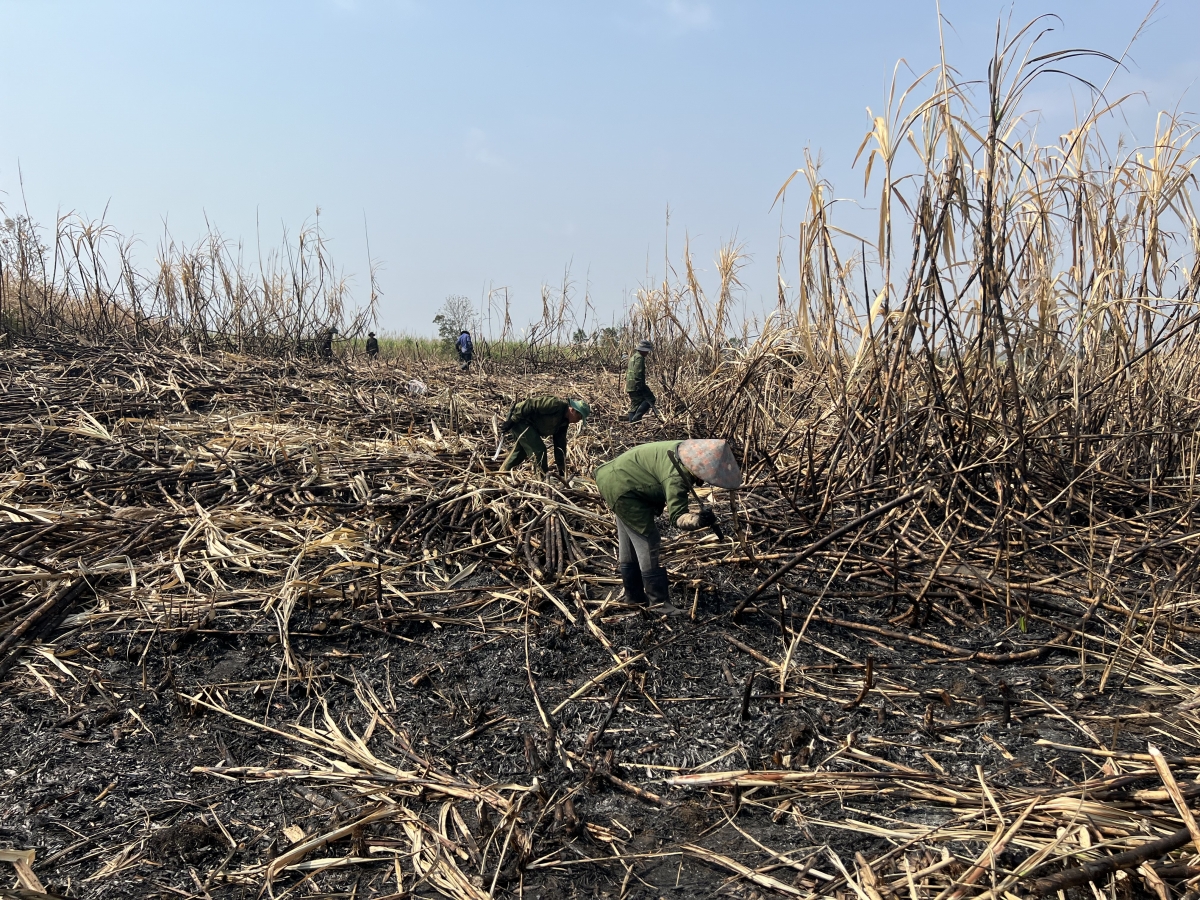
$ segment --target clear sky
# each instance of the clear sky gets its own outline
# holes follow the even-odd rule
[[[432,314],[449,293],[479,298],[488,285],[508,286],[519,314],[535,314],[540,284],[561,282],[565,266],[607,319],[647,277],[661,279],[666,206],[671,205],[670,253],[676,263],[686,230],[704,279],[712,280],[712,254],[735,233],[754,258],[743,274],[750,311],[772,303],[780,210],[769,211],[776,192],[809,148],[822,153],[839,195],[863,202],[861,171],[849,166],[869,123],[865,107],[881,108],[897,59],[920,71],[938,59],[935,0],[649,0],[466,2],[451,0],[0,0],[0,192],[8,210],[20,208],[19,163],[32,216],[49,225],[60,208],[99,218],[142,240],[141,258],[150,263],[165,220],[177,241],[193,242],[209,222],[253,248],[257,223],[266,246],[319,210],[338,262],[366,298],[365,218],[373,254],[381,263],[381,323],[386,329],[432,334]],[[998,18],[1021,23],[1043,12],[1062,16],[1047,47],[1085,46],[1120,55],[1150,7],[1149,0],[943,0],[948,56],[965,78],[982,78]],[[1164,0],[1109,93],[1145,91],[1110,128],[1151,135],[1155,109],[1200,107],[1200,1]],[[1052,78],[1029,97],[1053,125],[1063,123],[1085,92]],[[801,203],[791,202],[782,224],[793,233]],[[1085,63],[1079,69],[1103,82],[1109,68]]]

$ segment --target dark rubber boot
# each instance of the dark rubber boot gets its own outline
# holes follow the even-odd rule
[[[638,408],[631,413],[629,417],[629,422],[639,422],[650,409],[652,405],[647,401],[645,401],[640,404]]]
[[[667,569],[660,567],[642,575],[645,585],[645,591],[650,603],[649,611],[668,616],[684,616],[685,612],[671,603],[669,581]]]
[[[619,564],[619,572],[625,592],[624,597],[625,601],[633,604],[646,605],[648,598],[643,583],[641,572],[636,563]]]

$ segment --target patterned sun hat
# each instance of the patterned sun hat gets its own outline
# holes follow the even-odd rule
[[[729,490],[736,490],[742,486],[742,472],[727,441],[722,439],[688,439],[679,444],[678,456],[683,465],[698,478],[711,485]]]
[[[638,352],[652,352],[653,348],[653,345],[651,341],[647,339],[643,339],[636,345],[635,350]]]

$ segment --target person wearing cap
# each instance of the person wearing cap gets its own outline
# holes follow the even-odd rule
[[[646,383],[646,369],[645,356],[653,350],[652,342],[644,338],[636,346],[630,357],[627,368],[625,390],[629,397],[630,407],[629,422],[638,422],[654,405],[657,399]]]
[[[379,344],[375,334],[372,330],[369,334],[366,341],[365,350],[368,357],[373,360],[378,356],[379,350]]]
[[[321,358],[328,359],[333,358],[333,341],[338,332],[335,327],[328,327],[321,332],[318,350],[318,354]]]
[[[455,345],[459,355],[461,371],[468,371],[473,358],[473,342],[469,331],[464,329],[460,333],[456,341]]]
[[[527,458],[533,458],[541,474],[547,472],[547,452],[543,438],[552,437],[556,470],[560,477],[565,477],[568,425],[585,421],[590,417],[591,407],[586,401],[576,398],[564,400],[554,396],[543,396],[524,400],[513,405],[505,421],[501,426],[501,431],[516,434],[516,444],[501,466],[500,472],[510,471]]]
[[[742,472],[726,440],[690,439],[654,442],[636,446],[597,469],[595,479],[605,503],[615,513],[618,538],[618,568],[627,601],[640,604],[652,603],[668,612],[679,612],[671,606],[668,572],[660,563],[660,535],[654,519],[665,510],[671,524],[681,529],[692,530],[711,526],[716,520],[711,508],[703,507],[697,512],[690,512],[688,502],[694,485],[704,483],[731,490],[741,487]]]

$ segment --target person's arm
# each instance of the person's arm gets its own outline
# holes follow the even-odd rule
[[[505,420],[501,426],[501,430],[506,432],[511,431],[516,428],[519,423],[526,418],[526,410],[527,404],[531,401],[523,400],[513,404]]]
[[[666,497],[666,511],[671,524],[684,529],[701,527],[697,524],[691,524],[690,519],[696,515],[688,512],[690,494],[689,485],[685,483],[681,475],[673,469],[663,481],[664,492]]]

